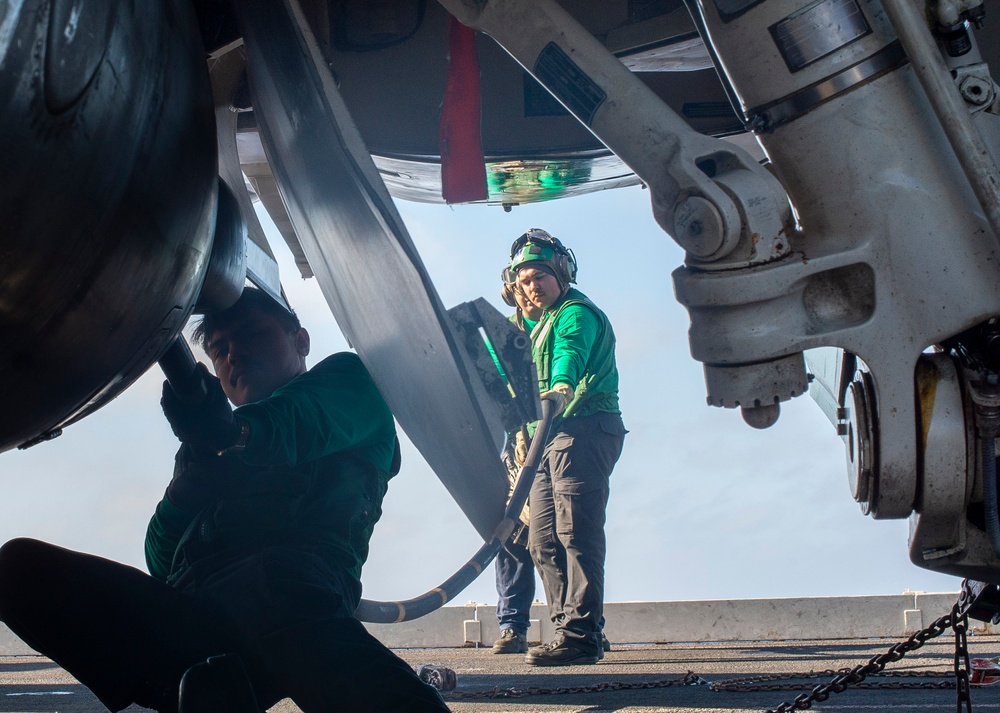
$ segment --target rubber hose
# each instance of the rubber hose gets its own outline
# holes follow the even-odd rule
[[[466,564],[439,586],[415,598],[403,601],[391,601],[383,602],[362,599],[354,615],[361,621],[372,623],[394,623],[412,620],[436,610],[455,597],[478,577],[494,558],[503,544],[511,536],[526,501],[546,443],[553,418],[551,400],[542,399],[542,413],[524,463],[521,468],[503,517],[494,530],[490,538]]]
[[[1000,515],[998,515],[997,484],[997,477],[995,443],[994,435],[990,434],[982,438],[984,514],[987,533],[995,552],[1000,556]]]
[[[179,335],[158,360],[159,365],[172,389],[185,402],[197,404],[203,401],[207,393],[206,387],[197,368],[198,363],[186,341]]]

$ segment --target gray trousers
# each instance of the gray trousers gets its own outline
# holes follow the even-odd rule
[[[570,418],[559,424],[546,447],[529,498],[531,517],[529,532],[529,549],[544,586],[550,617],[556,629],[556,637],[589,652],[598,649],[603,611],[606,541],[604,529],[610,475],[621,453],[626,432],[620,414],[599,413],[588,416]]]

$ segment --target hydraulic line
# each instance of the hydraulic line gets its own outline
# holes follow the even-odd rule
[[[995,448],[995,434],[982,438],[983,480],[984,516],[988,536],[995,552],[1000,556],[1000,515],[998,515],[996,457]]]
[[[984,521],[987,534],[995,553],[1000,557],[1000,507],[997,490],[996,438],[1000,432],[1000,376],[995,372],[980,368],[979,378],[972,380],[970,384],[970,393],[974,407],[976,432],[981,442]]]
[[[206,386],[199,376],[197,369],[197,361],[183,337],[179,335],[159,359],[158,363],[171,387],[180,398],[189,403],[197,403],[204,399],[207,393]]]
[[[480,575],[497,554],[500,548],[513,532],[528,496],[547,440],[553,417],[551,400],[543,399],[541,403],[541,418],[524,462],[518,473],[517,480],[502,518],[489,539],[466,564],[439,586],[415,598],[403,601],[380,602],[363,599],[355,613],[359,620],[372,623],[393,623],[413,620],[436,610],[452,599]]]

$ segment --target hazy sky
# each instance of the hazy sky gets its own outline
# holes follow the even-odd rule
[[[528,227],[543,227],[577,252],[580,288],[608,313],[617,333],[622,412],[630,433],[612,479],[608,516],[607,601],[710,599],[900,593],[905,590],[957,591],[959,580],[914,567],[907,558],[907,521],[875,521],[863,515],[849,494],[843,444],[816,405],[806,396],[784,405],[780,421],[766,432],[746,427],[737,412],[706,407],[701,366],[689,356],[686,312],[674,299],[670,273],[683,261],[683,253],[653,222],[646,191],[633,188],[515,208],[509,214],[496,207],[453,207],[396,202],[446,308],[482,296],[506,312],[499,296],[499,273],[513,239]],[[16,536],[31,536],[142,567],[144,527],[170,476],[176,443],[159,409],[162,374],[155,366],[120,398],[55,440],[26,451],[0,454],[0,542]],[[414,448],[405,441],[402,472],[392,481],[363,576],[367,599],[406,599],[435,587],[468,559],[482,542]],[[310,366],[327,354],[347,347],[314,281],[302,281],[275,231],[271,231],[289,300],[314,338]],[[456,600],[495,603],[492,567]]]

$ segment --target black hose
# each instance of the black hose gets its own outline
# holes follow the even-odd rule
[[[206,386],[197,367],[197,361],[183,337],[178,336],[158,361],[159,365],[172,389],[183,400],[190,403],[199,403],[204,400],[207,393]]]
[[[478,577],[494,558],[503,544],[512,534],[528,496],[546,443],[553,418],[551,401],[544,398],[541,402],[542,413],[524,463],[519,471],[516,483],[502,518],[487,541],[466,564],[439,586],[415,598],[403,601],[382,602],[363,599],[355,613],[359,620],[371,623],[394,623],[412,620],[425,615],[439,608],[456,596]]]
[[[1000,556],[1000,515],[998,515],[997,484],[997,477],[995,443],[995,434],[986,434],[982,439],[983,479],[984,514],[986,527],[989,538],[995,552]]]

